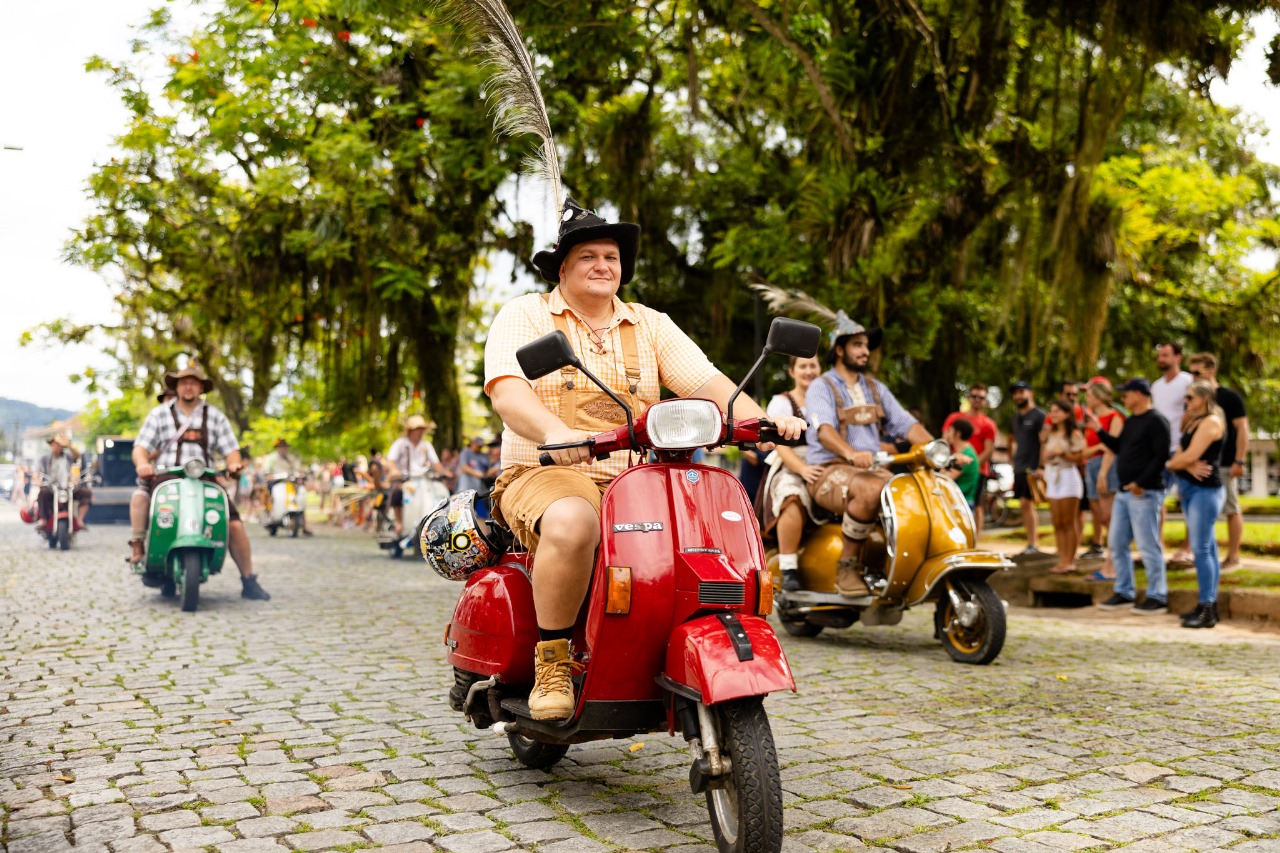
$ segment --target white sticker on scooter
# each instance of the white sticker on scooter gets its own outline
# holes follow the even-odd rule
[[[215,510],[211,509],[206,512],[205,517],[207,524],[216,524],[220,518],[220,514]]]
[[[727,510],[720,513],[721,517],[726,520],[732,522],[742,522],[743,516],[735,511]]]
[[[162,512],[157,513],[156,522],[157,526],[163,529],[167,529],[173,527],[175,520],[174,514],[170,512]]]
[[[220,491],[216,487],[206,486],[204,492],[206,498],[217,499],[220,495]]]

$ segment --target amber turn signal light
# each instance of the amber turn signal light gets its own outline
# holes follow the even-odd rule
[[[608,578],[606,606],[606,613],[613,614],[628,614],[631,606],[631,567],[621,567],[609,566],[608,571]]]
[[[767,568],[758,570],[758,590],[757,615],[764,617],[769,615],[773,610],[774,601],[773,588],[773,577],[771,571]]]

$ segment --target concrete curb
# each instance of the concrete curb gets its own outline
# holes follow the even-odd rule
[[[1032,607],[1079,607],[1090,606],[1107,598],[1113,593],[1113,582],[1088,580],[1085,574],[1051,575],[1046,572],[1057,560],[1053,555],[1026,556],[1013,557],[1016,569],[990,576],[989,585],[1012,605]],[[1280,629],[1280,593],[1251,589],[1224,589],[1220,590],[1218,603],[1220,618],[1234,623]],[[1199,597],[1194,589],[1169,590],[1169,612],[1178,613],[1193,610]],[[1145,598],[1145,593],[1139,590],[1138,600]]]

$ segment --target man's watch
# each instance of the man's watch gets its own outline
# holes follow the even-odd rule
[[[1243,467],[1246,463],[1246,460],[1242,459],[1237,459],[1234,464],[1239,465]]]

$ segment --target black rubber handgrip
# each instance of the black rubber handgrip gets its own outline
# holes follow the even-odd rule
[[[759,436],[758,441],[762,443],[769,442],[782,446],[793,447],[805,445],[807,441],[804,434],[795,439],[786,439],[779,434],[776,429],[768,428],[764,428],[759,431]]]

